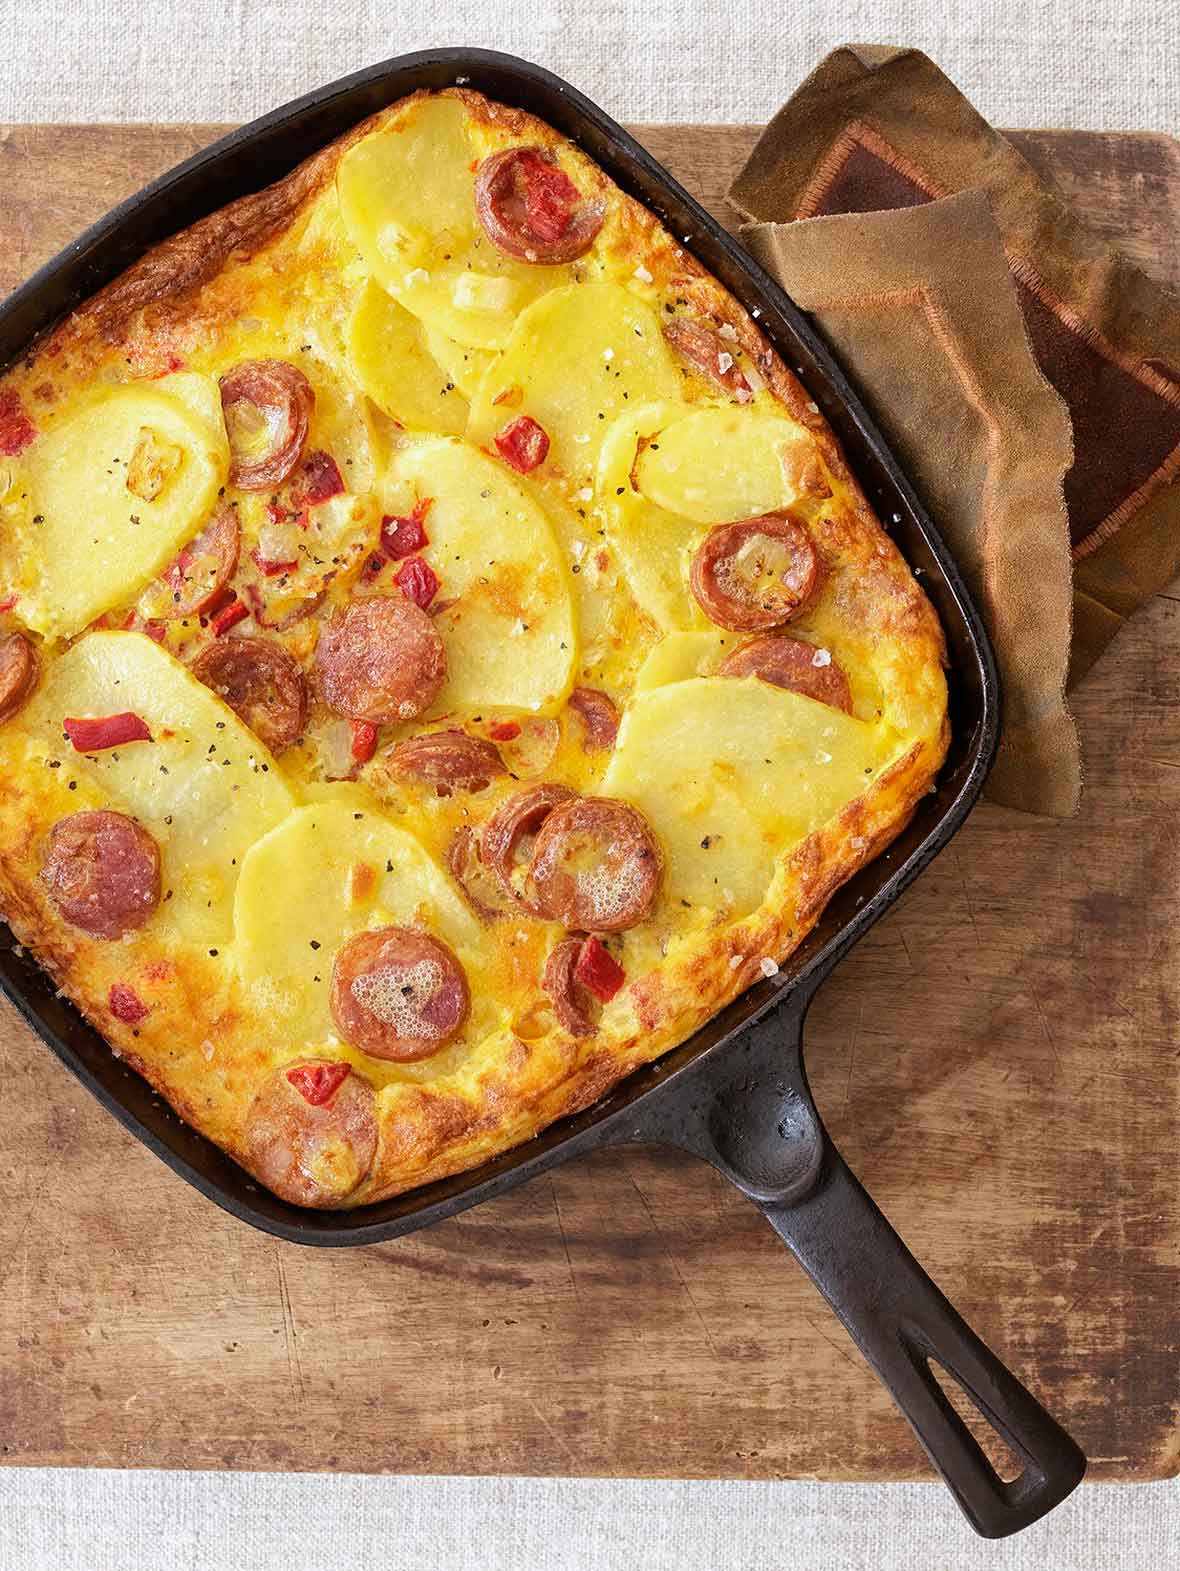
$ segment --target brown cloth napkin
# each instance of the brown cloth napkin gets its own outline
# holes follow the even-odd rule
[[[1076,799],[1080,774],[1068,719],[1048,699],[1062,634],[1059,527],[1050,505],[1051,469],[1060,462],[1059,427],[1025,377],[1006,388],[997,359],[978,360],[982,313],[997,308],[996,234],[988,242],[979,203],[957,210],[941,199],[974,189],[986,195],[1030,346],[1041,370],[1069,408],[1074,452],[1064,463],[1064,498],[1073,563],[1071,681],[1083,675],[1131,612],[1180,570],[1180,395],[1180,302],[1093,236],[1014,148],[982,119],[948,79],[919,51],[849,45],[826,58],[771,122],[730,192],[730,201],[754,226],[750,243],[820,324],[872,402],[991,619],[1008,690],[1006,752],[990,794],[1033,810],[1065,814]],[[990,449],[975,436],[976,486],[937,463],[929,397],[918,387],[904,310],[869,309],[872,296],[895,293],[908,256],[913,290],[955,295],[957,330],[939,347],[961,371],[960,404],[973,390],[978,417],[992,432]],[[1042,524],[1021,519],[1021,498],[1009,492],[1009,435],[1022,426],[1026,460],[1016,472]],[[956,246],[950,231],[960,219],[972,225],[973,243]],[[887,219],[894,227],[881,233],[898,252],[879,250],[874,235]],[[832,318],[805,298],[811,278],[811,301],[840,303]],[[807,233],[828,236],[822,263]],[[927,354],[937,313],[924,308]],[[787,276],[797,246],[802,271],[794,283]],[[854,255],[841,249],[859,236],[862,249]],[[1009,599],[1013,582],[1025,588],[1018,602]],[[887,333],[892,352],[871,340]]]
[[[804,310],[811,312],[866,400],[950,546],[988,622],[1000,661],[1004,695],[1004,733],[987,791],[997,802],[1062,817],[1076,811],[1080,786],[1079,742],[1064,701],[1070,630],[1070,557],[1062,479],[1072,460],[1071,424],[1063,402],[1041,375],[1029,349],[1000,238],[983,192],[971,191],[906,211],[837,215],[797,224],[758,226],[744,233],[749,246]]]

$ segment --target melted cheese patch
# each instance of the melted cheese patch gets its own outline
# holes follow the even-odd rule
[[[466,444],[440,439],[407,445],[391,462],[388,512],[404,515],[418,499],[431,499],[425,525],[430,544],[421,553],[440,578],[439,601],[455,603],[434,617],[447,652],[448,678],[436,710],[494,706],[549,712],[559,705],[572,684],[577,660],[577,639],[569,573],[546,516],[504,467]]]
[[[540,422],[551,440],[547,464],[562,471],[573,489],[591,486],[603,441],[610,424],[631,405],[676,397],[681,380],[663,338],[656,315],[644,301],[620,284],[599,280],[552,290],[519,316],[501,357],[492,364],[472,402],[469,436],[477,442],[490,442],[498,430],[522,413]]]
[[[637,696],[626,711],[612,762],[599,789],[635,804],[653,826],[666,855],[664,901],[686,900],[741,916],[760,905],[784,854],[856,798],[897,751],[881,731],[820,703],[753,678],[698,677],[650,690]]]
[[[52,665],[34,699],[20,717],[19,728],[30,740],[33,758],[62,759],[62,768],[89,781],[100,803],[133,816],[149,830],[161,848],[163,890],[173,892],[160,907],[160,917],[188,942],[203,946],[224,943],[231,930],[231,908],[239,870],[249,847],[290,811],[294,799],[266,748],[206,686],[152,640],[136,632],[96,632],[79,641]],[[90,755],[77,754],[62,734],[64,718],[103,717],[128,711],[138,714],[147,724],[154,740],[130,743]]]
[[[15,556],[21,564],[13,587],[20,591],[22,617],[30,628],[49,637],[68,637],[139,590],[201,526],[214,505],[228,468],[228,449],[217,400],[217,423],[210,418],[212,384],[190,374],[152,384],[115,387],[82,400],[29,448],[22,465],[28,500]]]
[[[516,314],[545,291],[570,278],[569,268],[532,265],[502,255],[487,237],[477,219],[473,193],[473,165],[480,158],[463,105],[454,99],[433,98],[418,106],[414,116],[393,129],[372,134],[354,145],[341,160],[336,180],[341,213],[348,232],[375,280],[408,309],[459,343],[494,349],[506,342]]]
[[[393,925],[417,927],[449,943],[469,971],[478,956],[482,931],[453,885],[416,837],[384,815],[360,789],[298,808],[251,849],[243,862],[234,911],[236,968],[260,1011],[292,1047],[316,1044],[335,1032],[328,1001],[334,957],[347,939],[362,930]],[[474,1009],[473,1018],[489,1029],[488,1004]]]

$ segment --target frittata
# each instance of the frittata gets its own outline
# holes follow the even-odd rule
[[[225,208],[157,248],[37,343],[0,381],[0,905],[13,931],[112,1046],[190,1122],[287,1201],[313,1207],[357,1207],[481,1162],[600,1097],[620,1077],[679,1042],[797,947],[835,888],[895,837],[938,772],[948,741],[942,635],[932,609],[858,488],[816,406],[740,307],[665,228],[573,144],[530,115],[457,88],[407,97],[352,130],[277,185]]]

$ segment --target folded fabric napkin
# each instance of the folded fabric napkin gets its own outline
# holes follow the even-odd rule
[[[750,226],[742,232],[755,253],[817,323],[865,395],[971,584],[996,644],[1005,691],[1004,738],[988,790],[993,799],[1032,811],[1066,816],[1077,808],[1081,774],[1076,735],[1064,701],[1064,685],[1082,676],[1130,613],[1180,571],[1180,389],[1180,303],[1092,235],[1008,141],[986,123],[929,58],[916,51],[849,45],[826,58],[768,126],[728,195]]]

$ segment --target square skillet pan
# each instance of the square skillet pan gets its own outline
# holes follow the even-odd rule
[[[117,207],[0,306],[0,368],[12,363],[33,339],[163,239],[229,202],[274,181],[355,123],[409,92],[465,81],[493,98],[530,110],[581,145],[623,189],[651,208],[757,320],[823,410],[878,516],[886,522],[940,614],[949,645],[952,742],[939,783],[893,846],[845,885],[776,978],[755,985],[678,1048],[627,1078],[599,1103],[477,1169],[365,1208],[329,1213],[301,1211],[261,1189],[215,1145],[176,1118],[140,1077],[120,1062],[0,926],[0,985],[35,1032],[118,1120],[183,1178],[236,1217],[285,1240],[328,1247],[390,1240],[490,1198],[571,1157],[614,1143],[675,1145],[706,1159],[758,1205],[821,1290],[894,1397],[976,1531],[993,1538],[1019,1530],[1056,1506],[1080,1481],[1086,1461],[1076,1445],[962,1320],[908,1251],[834,1149],[812,1101],[802,1060],[802,1026],[808,1006],[823,978],[952,837],[978,797],[998,739],[999,692],[994,661],[983,627],[948,554],[859,400],[806,318],[740,246],[616,122],[556,76],[511,56],[478,50],[448,49],[405,55],[344,78],[230,134]],[[1022,1462],[1019,1478],[1003,1482],[941,1389],[929,1366],[932,1360],[948,1372]]]

